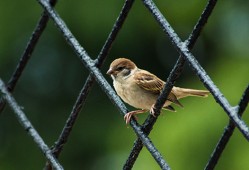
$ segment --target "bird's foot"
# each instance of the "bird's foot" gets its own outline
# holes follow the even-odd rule
[[[133,117],[137,120],[138,119],[136,115],[137,114],[143,113],[147,111],[145,110],[134,110],[136,111],[132,111],[125,114],[124,119],[127,125],[128,123],[129,125],[132,116],[135,116]]]
[[[150,114],[154,117],[156,117],[155,112],[155,108],[154,104],[153,104],[150,109]]]

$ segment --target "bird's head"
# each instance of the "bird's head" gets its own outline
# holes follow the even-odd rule
[[[129,76],[131,73],[133,71],[137,69],[137,65],[136,67],[135,63],[128,59],[124,58],[119,58],[117,59],[116,59],[112,62],[108,71],[107,70],[107,74],[111,76],[114,79],[118,78],[117,77],[121,78],[125,78]]]

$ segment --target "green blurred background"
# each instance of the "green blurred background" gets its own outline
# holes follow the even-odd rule
[[[51,146],[58,137],[89,72],[83,66],[78,58],[67,44],[53,23],[49,22],[48,26],[40,40],[13,94],[19,104],[23,107],[25,112],[46,143]],[[248,84],[249,62],[249,1],[241,0],[237,1],[219,1],[195,47],[193,53],[218,87],[231,104],[235,106],[239,101],[243,92]],[[132,129],[124,124],[123,118],[98,85],[95,84],[78,119],[59,159],[65,169],[75,170],[82,169],[96,170],[101,169],[121,169],[130,152],[136,137]],[[194,170],[203,169],[208,160],[228,121],[227,115],[211,96],[205,99],[197,98],[190,98],[181,100],[185,109],[177,108],[177,113],[163,112],[159,118],[150,136],[155,145],[169,164],[172,169],[189,169]],[[165,80],[177,59],[178,55],[168,38],[148,11],[140,1],[136,1],[122,29],[119,34],[101,71],[111,84],[111,78],[105,74],[111,61],[120,56],[130,58],[140,67],[149,70]],[[107,1],[89,0],[59,1],[55,8],[80,43],[93,59],[98,55],[122,7],[124,1],[111,0]],[[0,77],[7,83],[20,58],[42,12],[41,6],[35,1],[29,0],[25,1],[0,1]],[[45,162],[45,158],[29,136],[25,132],[8,106],[0,116],[0,169],[6,170],[23,169],[43,169]],[[183,41],[187,38],[206,4],[206,1],[162,0],[154,1]],[[215,169],[220,170],[249,169],[249,144],[237,129],[236,130]],[[206,89],[187,65],[176,84],[177,86],[201,89]],[[135,170],[156,170],[160,168],[147,150],[143,149],[134,166]],[[247,109],[243,118],[248,125],[249,109]],[[139,123],[143,122],[148,114],[139,115]]]

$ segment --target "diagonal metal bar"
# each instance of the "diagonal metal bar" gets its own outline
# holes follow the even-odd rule
[[[98,68],[96,67],[94,62],[75,38],[66,25],[56,12],[53,9],[49,3],[45,0],[38,0],[41,5],[47,12],[50,17],[54,22],[57,27],[61,32],[67,42],[73,49],[82,62],[85,66],[92,74],[95,78],[95,79],[99,84],[102,89],[107,95],[113,103],[113,104],[117,106],[121,114],[125,115],[128,111],[123,103],[103,76]],[[162,169],[170,169],[170,168],[159,152],[148,137],[146,136],[139,125],[136,121],[132,120],[131,122],[131,126],[135,132],[137,136],[141,139],[143,143],[154,158]]]
[[[226,127],[223,134],[222,135],[213,152],[205,168],[205,170],[213,170],[215,167],[219,159],[231,137],[234,131],[235,127],[234,123],[230,120],[228,125]],[[248,104],[249,100],[249,85],[248,85],[238,105],[238,115],[241,116],[244,112]]]
[[[4,97],[15,114],[19,122],[27,132],[33,139],[39,148],[43,153],[49,162],[50,162],[54,169],[59,170],[63,170],[63,168],[59,163],[52,153],[48,146],[45,144],[43,140],[24,113],[21,109],[19,105],[17,104],[15,100],[8,91],[3,81],[0,78],[0,90],[4,95]]]
[[[60,135],[56,141],[54,146],[52,146],[52,152],[54,156],[58,159],[59,156],[63,149],[63,147],[66,143],[68,139],[73,127],[80,112],[86,100],[86,98],[91,89],[92,86],[94,82],[94,78],[93,76],[89,76],[86,81],[86,82],[80,92],[75,103],[71,112],[66,122],[65,126],[64,126]],[[51,164],[48,162],[47,161],[44,170],[52,170]]]
[[[38,22],[36,27],[32,34],[32,35],[29,41],[23,54],[20,59],[18,64],[9,81],[7,84],[7,88],[9,92],[12,92],[14,89],[17,83],[31,56],[38,41],[44,30],[45,29],[49,18],[45,11],[43,13],[39,21]],[[5,102],[4,98],[0,98],[0,113],[2,112],[5,106]],[[57,0],[50,0],[50,4],[54,7],[57,1]]]
[[[156,20],[160,25],[163,29],[163,30],[169,37],[172,43],[176,49],[186,60],[187,61],[194,72],[199,78],[201,81],[211,93],[215,99],[217,103],[219,103],[221,107],[222,107],[229,117],[235,124],[237,127],[248,141],[249,141],[249,129],[245,122],[239,117],[235,108],[231,106],[227,99],[224,96],[204,70],[187,47],[186,43],[182,42],[178,35],[176,34],[168,22],[165,18],[161,13],[152,0],[143,0],[144,4],[153,15]]]
[[[63,129],[60,135],[52,149],[52,151],[56,158],[58,158],[58,157],[69,137],[71,131],[75,123],[79,113],[81,110],[92,87],[94,82],[94,76],[90,74],[87,79],[81,91],[80,92],[78,97],[69,116]],[[110,50],[112,45],[118,34],[133,4],[134,0],[126,0],[118,17],[106,41],[97,58],[95,61],[95,66],[99,68],[100,67],[101,67]],[[47,162],[45,169],[50,170],[51,168],[50,164]]]
[[[149,115],[145,122],[143,124],[143,128],[145,133],[148,135],[152,129],[156,121],[161,109],[167,98],[171,90],[174,85],[176,80],[180,75],[185,62],[184,58],[180,56],[177,62],[174,67],[170,73],[169,77],[168,77],[164,88],[161,94],[158,98],[155,105],[155,109],[156,117]],[[193,30],[192,32],[186,41],[187,45],[189,49],[192,49],[203,28],[211,14],[215,6],[217,1],[215,0],[209,0],[209,1],[204,10]],[[133,147],[127,160],[123,167],[124,170],[128,170],[132,168],[139,154],[143,147],[143,145],[140,139],[137,139],[134,143]]]

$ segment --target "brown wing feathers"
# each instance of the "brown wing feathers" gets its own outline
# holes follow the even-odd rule
[[[137,84],[142,88],[155,94],[160,94],[165,84],[165,82],[160,79],[156,76],[146,71],[142,71],[144,72],[137,73],[134,78]],[[173,103],[177,104],[179,106],[183,107],[183,106],[177,99],[177,98],[173,92],[170,92],[169,97],[168,95],[168,100],[172,102]]]
[[[144,72],[137,73],[134,78],[137,84],[144,89],[151,92],[156,94],[160,94],[160,92],[161,92],[164,85],[164,82],[158,78],[154,75],[150,73],[144,71]]]

